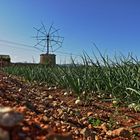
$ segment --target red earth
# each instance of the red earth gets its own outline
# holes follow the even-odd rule
[[[8,132],[10,139],[15,140],[78,140],[140,140],[140,112],[137,112],[124,106],[123,103],[118,103],[120,104],[115,107],[111,101],[102,101],[95,95],[87,102],[83,100],[76,104],[74,102],[78,99],[72,93],[66,92],[66,90],[54,87],[47,87],[47,85],[43,85],[31,84],[17,77],[6,74],[2,72],[0,74],[0,107],[9,107],[13,108],[15,112],[19,112],[24,116],[23,120],[11,128],[3,128],[0,123],[0,128]]]

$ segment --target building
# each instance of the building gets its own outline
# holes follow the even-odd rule
[[[11,59],[9,55],[0,55],[0,66],[6,66],[10,64],[11,63]]]

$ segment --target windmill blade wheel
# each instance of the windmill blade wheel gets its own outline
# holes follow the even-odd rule
[[[55,29],[53,26],[53,24],[51,24],[51,25],[48,29],[47,31],[47,29],[43,23],[41,23],[42,26],[38,29],[34,27],[34,28],[37,32],[36,38],[37,42],[35,46],[36,47],[38,46],[40,49],[41,50],[44,52],[46,52],[46,54],[49,54],[50,52],[50,48],[53,53],[54,51],[55,50],[59,50],[57,49],[61,48],[63,41],[64,38],[60,36],[59,35],[58,30],[59,32],[59,29]]]

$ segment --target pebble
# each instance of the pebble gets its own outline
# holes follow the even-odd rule
[[[82,104],[81,100],[77,99],[75,102],[75,104],[80,104],[78,105]]]
[[[51,95],[48,96],[49,99],[53,99],[53,96]]]
[[[50,140],[73,140],[72,136],[73,135],[69,133],[67,134],[62,134],[64,135],[56,134],[50,134],[47,139]]]
[[[53,101],[52,104],[54,107],[58,105],[57,101]]]
[[[93,115],[93,112],[88,112],[87,114],[87,118],[88,117]]]
[[[7,112],[5,113],[0,113],[0,126],[7,127],[13,127],[18,123],[23,120],[24,116],[23,118],[23,115],[17,112]]]
[[[81,133],[84,137],[88,137],[90,134],[90,132],[88,128],[84,128],[80,131],[80,135]]]
[[[3,113],[12,112],[14,110],[12,108],[8,107],[0,107],[0,114]]]
[[[10,140],[10,138],[9,133],[1,128],[0,129],[0,140]]]
[[[33,140],[29,137],[26,137],[25,140]]]
[[[78,135],[80,134],[79,130],[75,130],[75,134]]]
[[[30,130],[29,127],[22,127],[22,130],[26,132],[28,132]]]
[[[42,118],[44,122],[48,122],[49,120],[50,119],[46,116],[42,116],[44,117]]]
[[[63,113],[63,110],[61,109],[57,109],[58,114],[60,117]]]
[[[25,138],[26,136],[26,134],[21,132],[17,134],[19,135],[18,136],[21,138]]]
[[[67,94],[68,96],[68,92],[64,92],[65,97]]]
[[[68,119],[68,117],[67,113],[62,113],[64,114],[60,117],[65,121],[69,120]]]

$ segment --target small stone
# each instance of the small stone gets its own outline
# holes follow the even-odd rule
[[[48,90],[51,90],[52,88],[53,87],[49,87]]]
[[[67,134],[61,134],[63,135],[59,134],[54,134],[56,133],[52,134],[49,134],[47,138],[47,140],[73,140],[72,136],[73,135],[69,133]]]
[[[75,104],[81,105],[82,103],[83,102],[79,99],[78,98],[75,102]]]
[[[96,117],[98,117],[98,114],[96,113],[93,115]]]
[[[58,105],[57,101],[53,101],[52,104],[54,107]]]
[[[60,117],[63,113],[63,110],[61,109],[57,109],[58,114]]]
[[[68,92],[64,92],[65,97],[67,94],[68,96]]]
[[[68,132],[69,131],[71,130],[71,126],[69,124],[67,127]]]
[[[49,99],[53,99],[53,96],[51,95],[48,96]]]
[[[92,129],[93,127],[92,123],[91,125],[90,123],[88,126],[89,129]]]
[[[102,139],[101,136],[96,135],[95,138],[95,140],[101,140]],[[107,140],[106,138],[105,140]]]
[[[72,111],[70,111],[69,114],[72,115],[75,113]]]
[[[0,129],[0,140],[10,140],[10,138],[9,133],[1,128]]]
[[[106,123],[102,123],[104,124],[101,124],[100,128],[105,132],[106,132],[108,131],[108,127]]]
[[[62,132],[66,132],[66,128],[64,128],[63,127]]]
[[[50,119],[46,116],[42,116],[44,117],[42,118],[44,122],[48,122],[49,120]]]
[[[0,107],[0,114],[3,113],[12,112],[14,110],[12,108],[8,107]]]
[[[87,117],[89,117],[93,115],[93,112],[88,112],[87,115]]]
[[[62,105],[64,102],[65,101],[61,101],[59,105]]]
[[[56,85],[53,89],[57,89]]]
[[[22,127],[22,130],[25,132],[29,132],[30,128],[29,130],[29,127]]]
[[[118,101],[114,100],[112,101],[113,105],[117,105],[118,103]]]
[[[56,122],[55,125],[56,127],[60,127],[62,125],[58,122]]]
[[[67,111],[69,114],[71,110],[72,112],[72,110],[69,106],[66,111]]]
[[[44,110],[44,113],[47,113],[48,111],[49,110]]]
[[[87,128],[83,128],[80,132],[84,137],[88,137],[90,134],[89,129]]]
[[[60,117],[65,121],[69,120],[68,119],[68,117],[67,113],[62,113],[64,114]]]
[[[87,117],[83,117],[79,120],[84,121],[88,120],[87,119]]]
[[[131,134],[129,130],[125,128],[121,127],[123,128],[119,128],[112,131],[110,130],[106,132],[107,135],[111,137],[121,136],[122,137],[126,138],[130,138],[130,134]]]
[[[25,140],[33,140],[29,137],[26,137]]]
[[[135,108],[136,104],[137,103],[132,103],[128,105],[128,108]]]
[[[40,97],[37,97],[34,99],[39,100],[40,100]]]
[[[20,87],[18,91],[21,92],[22,89]]]
[[[19,131],[18,136],[23,139],[24,138],[26,137],[26,134],[21,132],[20,133]]]
[[[83,121],[84,126],[85,125],[88,125],[88,121],[84,120],[86,121]]]
[[[126,123],[132,123],[136,122],[132,119],[130,119],[126,121],[128,122]]]
[[[24,116],[23,118],[23,115],[17,112],[9,112],[5,113],[0,113],[0,126],[7,127],[12,127],[16,125],[18,123],[23,120]]]
[[[79,135],[80,131],[79,133],[79,130],[76,129],[75,132],[76,135]]]

